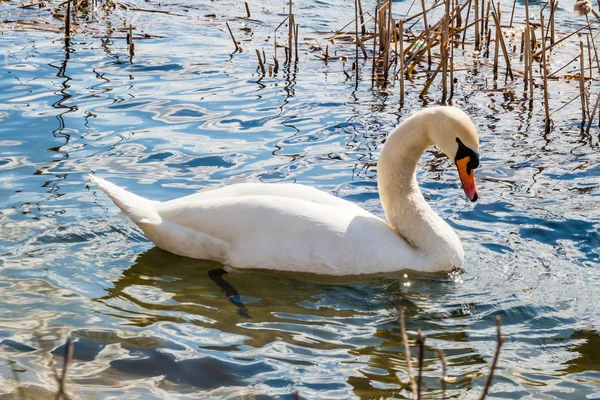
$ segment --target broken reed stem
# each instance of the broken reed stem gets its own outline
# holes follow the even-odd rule
[[[590,75],[590,79],[593,79],[593,74],[592,65],[593,59],[591,55],[590,44],[590,38],[587,34],[586,37],[586,41],[587,47],[586,45],[588,57],[588,68]]]
[[[404,71],[405,67],[404,56],[404,40],[403,42],[404,35],[404,22],[402,18],[398,19],[399,43],[399,51],[398,55],[400,63],[399,66],[399,75],[400,97],[400,103],[403,104],[404,102]]]
[[[421,0],[421,2],[423,13],[423,18],[425,30],[426,38],[429,39],[430,35],[429,27],[427,19],[427,14],[425,4],[425,0]],[[432,59],[431,54],[431,49],[429,48],[427,49],[428,59],[428,64],[430,67]]]
[[[582,128],[586,121],[586,102],[585,89],[584,74],[585,68],[584,51],[584,47],[582,37],[580,33],[580,65],[579,86],[581,98],[582,118]]]
[[[359,55],[359,44],[358,23],[358,12],[359,14],[358,7],[358,0],[354,0],[355,16],[355,42],[356,40],[355,47],[355,66],[356,66],[355,70],[355,74],[356,80],[355,81],[356,85],[358,85],[359,77],[358,59]]]
[[[445,0],[446,6],[444,21],[442,25],[442,39],[440,45],[440,52],[442,67],[442,102],[445,102],[447,96],[448,88],[447,80],[448,78],[448,59],[449,49],[448,44],[449,40],[449,36],[450,4],[450,0]]]
[[[65,352],[62,373],[60,377],[55,373],[55,377],[59,386],[56,396],[55,400],[65,400],[68,398],[66,394],[66,380],[68,372],[69,367],[72,359],[73,348],[73,344],[71,338],[69,337],[65,345]]]
[[[475,33],[474,31],[475,39],[475,49],[476,51],[480,50],[480,46],[479,39],[480,41],[479,25],[478,20],[479,22],[479,0],[474,0],[474,19],[476,22],[474,27]]]
[[[590,35],[589,36],[592,42],[592,46],[596,60],[599,74],[600,72],[600,61],[595,43],[594,38],[589,19],[587,13],[586,16],[586,20],[588,24],[587,24],[589,31]],[[592,59],[590,57],[590,65],[591,63]],[[591,67],[590,69],[590,75],[591,73]],[[588,51],[589,49],[590,45],[589,47],[588,45]]]
[[[231,36],[233,42],[235,46],[235,51],[233,52],[238,52],[240,48],[239,47],[236,40],[235,39],[234,35],[227,21],[226,24],[226,25],[229,32]]]
[[[71,0],[67,0],[67,8],[65,16],[65,27],[64,38],[69,40],[70,36],[70,32],[71,4]]]
[[[377,0],[377,3],[374,18],[374,24],[373,45],[373,49],[372,70],[372,83],[374,82],[376,73],[376,57],[377,59],[376,52],[377,40],[378,34],[377,35],[378,20],[378,14],[379,0]]]
[[[358,0],[358,9],[360,20],[360,24],[362,37],[366,35],[366,29],[362,4],[361,0]]]
[[[548,75],[548,78],[550,78],[554,75],[561,71],[570,65],[579,58],[579,55],[577,55],[566,64],[562,67]]]
[[[447,373],[447,365],[443,351],[438,349],[436,351],[442,365],[442,377],[440,378],[442,389],[442,400],[446,400],[446,393],[447,389],[446,385]]]
[[[596,100],[595,105],[591,114],[591,116],[588,122],[587,129],[586,127],[586,132],[588,135],[590,130],[594,119],[594,117],[598,108],[600,104],[600,93],[599,93]],[[599,121],[599,127],[600,125],[600,119]]]
[[[597,20],[590,21],[587,25],[580,28],[566,35],[554,43],[545,50],[550,50],[557,45],[561,43],[565,40],[579,33],[583,30],[586,29],[596,22],[600,21],[599,19],[595,19]],[[541,51],[538,52],[533,54],[533,58],[539,57],[541,53]]]
[[[295,40],[295,57],[297,63],[299,59],[298,46],[298,38],[299,28],[299,24],[296,24],[295,27],[295,34],[294,32]]]
[[[248,3],[246,2],[244,2],[245,7],[247,15],[247,18],[251,18],[251,15]]]
[[[468,5],[465,22],[465,27],[463,31],[462,44],[462,49],[464,49],[464,45],[466,37],[467,29],[467,28],[469,25],[469,19],[472,2],[472,0],[468,0]]]
[[[292,0],[289,0],[289,4],[288,25],[288,36],[289,58],[289,63],[291,64],[292,55],[291,50],[293,43],[293,37],[295,24],[292,6]]]
[[[255,49],[259,64],[260,68],[261,68],[262,74],[263,76],[266,75],[265,67],[259,50],[257,49]]]
[[[130,24],[128,29],[129,47],[130,62],[131,60],[135,54],[135,44],[133,38],[133,28],[131,24]]]
[[[496,33],[495,38],[494,59],[494,63],[493,72],[494,80],[498,80],[498,70],[499,52],[499,48],[501,39],[500,37],[502,34],[501,27],[497,21],[501,21],[501,17],[500,2],[495,6],[497,7],[496,12],[498,18],[494,18],[495,26],[496,27],[495,31]]]
[[[548,32],[544,32],[544,18],[543,11],[541,11],[540,15],[542,34],[542,59],[543,81],[544,106],[545,110],[545,131],[546,133],[550,132],[550,127],[551,123],[550,118],[549,100],[548,91],[548,81],[547,77],[548,73],[547,68],[547,58],[545,50],[546,48],[546,38],[545,34]]]
[[[412,359],[410,351],[410,347],[407,334],[404,315],[405,315],[405,308],[402,306],[399,310],[399,321],[401,329],[402,337],[405,349],[405,353],[407,364],[407,368],[413,396],[416,399],[418,395],[416,382],[412,365]]]
[[[487,380],[485,385],[484,390],[480,399],[483,400],[487,395],[491,386],[492,381],[499,358],[501,346],[503,345],[505,340],[501,334],[501,320],[500,316],[496,316],[497,338],[497,345],[495,353],[490,369],[490,373]]]
[[[452,21],[456,21],[454,25],[451,26],[452,35],[449,38],[449,44],[450,54],[449,58],[450,72],[450,93],[449,97],[452,99],[454,92],[454,42],[455,36],[454,34],[456,26],[460,27],[462,21],[460,15],[462,9],[454,7],[456,3],[452,2],[452,8],[451,12],[453,16]],[[456,5],[458,5],[458,0],[457,0]],[[456,16],[456,20],[454,19]]]
[[[550,21],[549,19],[550,33],[550,41],[551,45],[553,45],[555,41],[555,14],[558,7],[558,1],[554,0],[551,0]],[[588,23],[589,25],[589,20]]]
[[[513,24],[514,15],[516,4],[516,0],[513,0],[513,4],[511,14],[509,26],[509,28],[512,28]]]
[[[494,20],[494,22],[498,28],[498,37],[505,61],[506,67],[506,77],[505,82],[507,79],[509,75],[512,81],[514,77],[511,64],[510,59],[506,45],[504,40],[504,36],[501,29],[501,22],[500,5],[498,2],[498,10],[496,13],[495,8],[492,13],[492,17]]]
[[[418,366],[417,389],[417,400],[421,399],[422,377],[423,373],[424,361],[424,353],[425,337],[420,329],[418,329],[418,336],[416,342],[419,348],[418,359]]]

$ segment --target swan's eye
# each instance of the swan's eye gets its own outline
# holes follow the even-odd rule
[[[455,164],[460,160],[469,157],[469,160],[467,164],[467,173],[470,174],[472,170],[477,168],[479,165],[479,154],[466,146],[464,144],[457,136],[456,141],[458,144],[458,149],[454,160]]]

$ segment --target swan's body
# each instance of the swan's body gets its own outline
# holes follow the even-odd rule
[[[434,126],[454,130],[466,128],[468,135],[461,131],[460,138],[477,144],[476,131],[466,114],[455,108],[441,107],[422,111],[409,118],[390,134],[379,159],[379,189],[388,223],[354,204],[311,187],[297,184],[244,183],[202,192],[166,202],[155,202],[137,196],[102,179],[91,176],[91,180],[112,199],[115,203],[159,248],[187,257],[214,260],[235,268],[260,268],[334,275],[346,275],[388,272],[410,269],[422,271],[448,270],[462,265],[464,256],[460,240],[452,229],[429,206],[422,196],[417,184],[414,170],[420,155],[432,145],[430,117],[439,117]]]

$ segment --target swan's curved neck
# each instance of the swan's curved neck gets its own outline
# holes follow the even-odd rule
[[[428,267],[439,269],[440,264],[450,268],[462,265],[463,252],[460,241],[455,233],[430,207],[424,198],[418,186],[415,169],[420,158],[427,148],[434,146],[429,134],[430,124],[422,115],[418,114],[407,119],[389,135],[380,155],[378,163],[378,187],[382,203],[388,223],[416,250],[424,254]]]

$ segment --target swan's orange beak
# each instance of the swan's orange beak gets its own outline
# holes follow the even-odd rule
[[[468,156],[456,161],[456,166],[457,166],[461,181],[465,194],[471,202],[476,202],[479,196],[474,177],[474,168],[469,168],[468,165],[470,161],[471,157]]]

